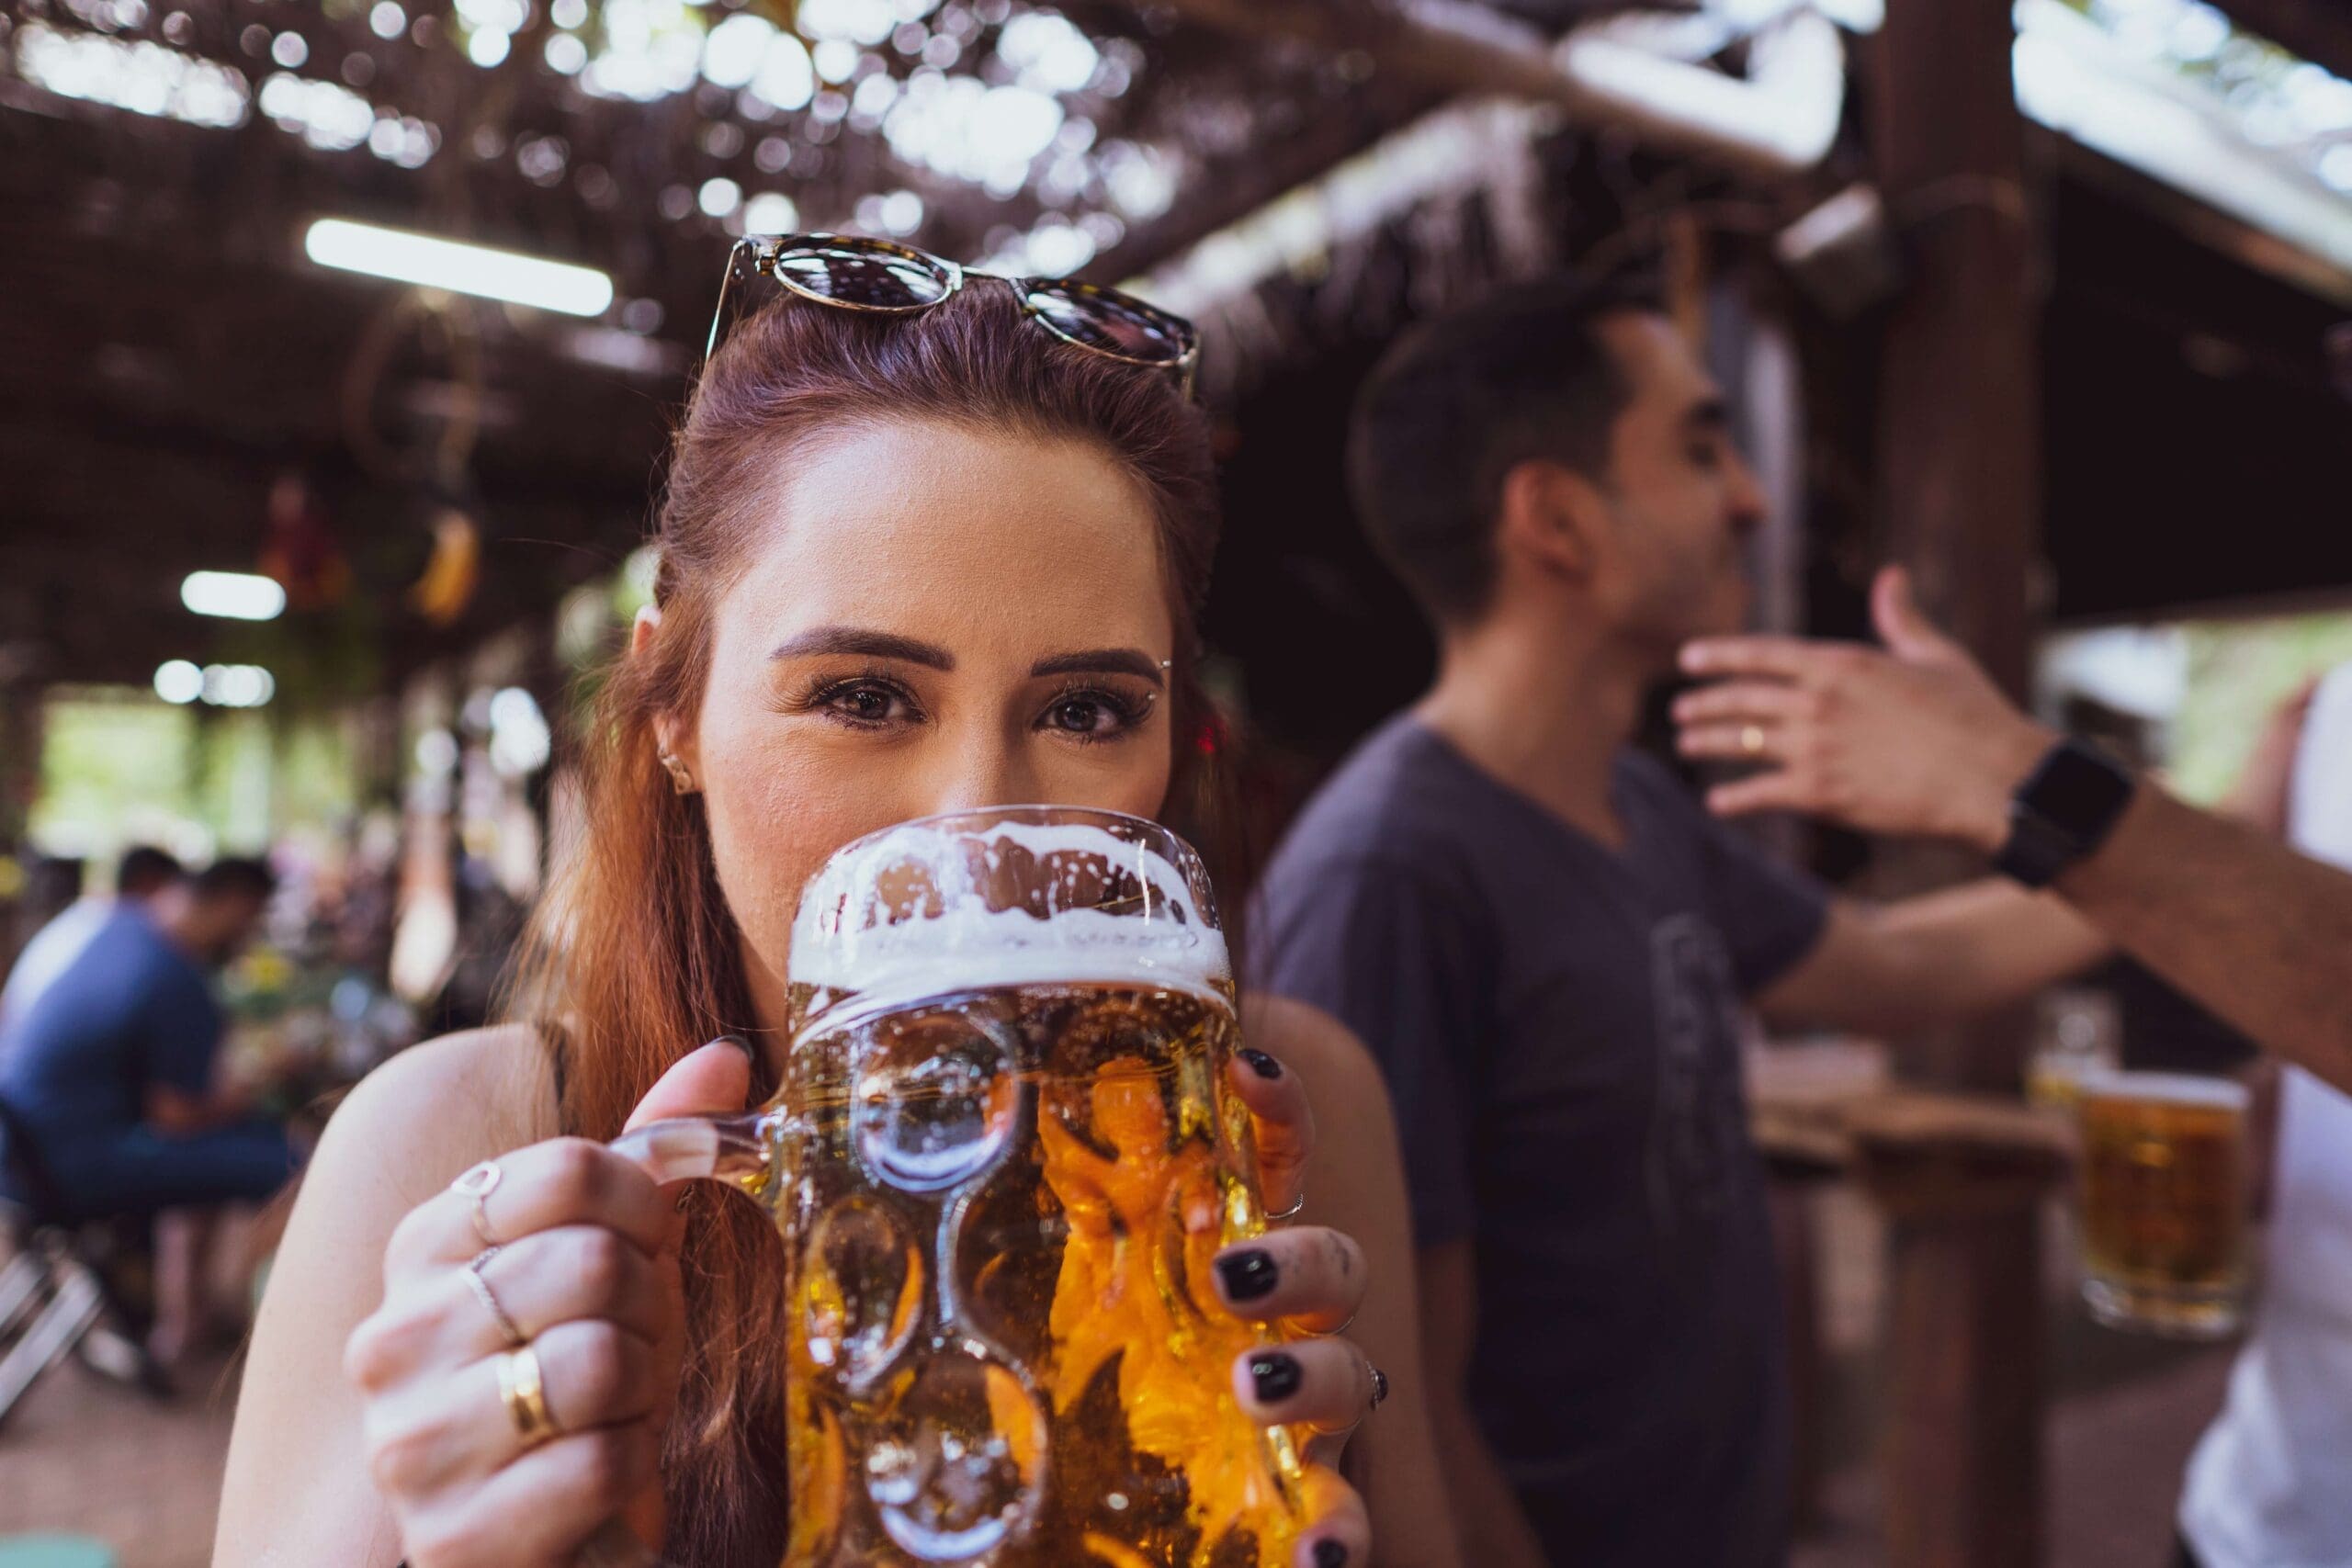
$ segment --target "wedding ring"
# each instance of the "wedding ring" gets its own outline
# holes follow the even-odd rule
[[[1266,1213],[1264,1217],[1270,1223],[1282,1223],[1295,1219],[1305,1208],[1306,1199],[1302,1189],[1300,1195],[1293,1203],[1283,1210]]]
[[[1740,750],[1747,756],[1753,757],[1762,755],[1768,739],[1761,726],[1751,724],[1741,728],[1739,739]]]
[[[1388,1396],[1390,1389],[1389,1381],[1385,1373],[1377,1367],[1367,1363],[1371,1377],[1372,1390],[1367,1413],[1376,1412]]]
[[[485,1249],[464,1266],[462,1273],[470,1290],[496,1324],[510,1348],[520,1348],[528,1341],[500,1303],[482,1271],[486,1264],[502,1251],[501,1247],[494,1246]]]
[[[500,1355],[495,1360],[501,1396],[516,1432],[526,1448],[533,1448],[560,1433],[547,1404],[540,1365],[534,1349],[526,1344]]]
[[[484,1161],[469,1170],[451,1184],[451,1190],[469,1199],[472,1204],[472,1224],[484,1247],[492,1248],[502,1245],[490,1228],[485,1200],[499,1185],[503,1173],[495,1161]]]

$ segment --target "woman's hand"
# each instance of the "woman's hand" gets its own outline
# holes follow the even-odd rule
[[[1370,1530],[1363,1502],[1332,1468],[1346,1439],[1385,1393],[1385,1380],[1341,1334],[1363,1301],[1367,1280],[1363,1253],[1351,1238],[1323,1226],[1277,1224],[1263,1235],[1221,1251],[1216,1268],[1218,1293],[1236,1315],[1295,1327],[1315,1337],[1243,1356],[1234,1364],[1234,1387],[1242,1407],[1268,1425],[1301,1425],[1322,1435],[1311,1446],[1305,1500],[1308,1524],[1296,1551],[1295,1568],[1334,1568],[1370,1562]],[[1280,1214],[1299,1203],[1315,1128],[1304,1091],[1295,1076],[1262,1052],[1244,1050],[1229,1066],[1231,1084],[1254,1118],[1262,1195],[1269,1213]]]
[[[396,1229],[386,1251],[384,1303],[355,1330],[346,1347],[345,1371],[363,1394],[369,1472],[397,1521],[411,1568],[571,1568],[582,1546],[621,1514],[659,1541],[658,1456],[675,1392],[684,1319],[676,1255],[684,1217],[638,1167],[594,1142],[566,1138],[536,1145],[493,1161],[497,1175],[479,1201],[453,1188],[414,1208]],[[732,1045],[711,1045],[681,1060],[653,1089],[631,1121],[741,1106],[749,1086],[748,1063]],[[499,1362],[517,1343],[490,1307],[492,1300],[537,1359],[553,1436],[527,1441],[505,1404]]]

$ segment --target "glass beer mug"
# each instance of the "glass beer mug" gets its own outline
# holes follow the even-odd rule
[[[1245,1568],[1288,1562],[1296,1536],[1297,1454],[1285,1434],[1256,1426],[1233,1395],[1231,1361],[1270,1337],[1221,1307],[1210,1267],[1216,1250],[1263,1229],[1250,1119],[1224,1076],[1238,1040],[1231,972],[1205,873],[1190,847],[1154,823],[1103,811],[1012,807],[913,820],[839,851],[803,891],[789,956],[790,1037],[780,1090],[763,1110],[741,1117],[658,1122],[617,1144],[665,1179],[704,1175],[735,1182],[767,1205],[788,1247],[790,1568],[983,1562],[1011,1568]]]

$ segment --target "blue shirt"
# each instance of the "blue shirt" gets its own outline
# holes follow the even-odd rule
[[[1302,813],[1267,872],[1252,933],[1253,983],[1320,1007],[1351,1026],[1381,1062],[1399,1120],[1418,1244],[1471,1243],[1478,1298],[1468,1402],[1553,1561],[1616,1568],[1763,1568],[1784,1561],[1791,1438],[1775,1274],[1760,1162],[1747,1134],[1738,1039],[1740,1004],[1810,952],[1826,922],[1826,895],[1707,816],[1667,769],[1633,752],[1616,761],[1611,793],[1626,840],[1607,847],[1487,774],[1417,720],[1400,716],[1359,747]]]
[[[64,971],[0,1032],[0,1099],[42,1134],[117,1133],[143,1123],[147,1090],[157,1084],[193,1097],[209,1092],[223,1022],[202,969],[171,944],[144,911],[126,907],[116,909]]]

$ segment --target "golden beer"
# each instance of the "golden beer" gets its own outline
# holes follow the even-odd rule
[[[2096,1318],[2113,1326],[2191,1337],[2215,1337],[2236,1329],[2242,1318],[2247,1284],[2245,1135],[2246,1090],[2233,1080],[2155,1073],[2109,1073],[2085,1079],[2080,1099],[2085,1298]]]
[[[1233,1361],[1274,1336],[1224,1310],[1211,1268],[1219,1248],[1263,1230],[1250,1121],[1225,1076],[1238,1040],[1231,975],[1204,872],[1188,846],[1153,824],[1108,813],[1016,807],[908,823],[841,850],[804,891],[790,955],[792,1037],[776,1100],[753,1116],[656,1122],[618,1144],[660,1176],[713,1175],[736,1181],[770,1206],[787,1248],[788,1478],[793,1529],[783,1568],[901,1568],[960,1562],[999,1568],[1257,1568],[1288,1563],[1296,1542],[1299,1461],[1288,1436],[1257,1427],[1232,1391]]]

